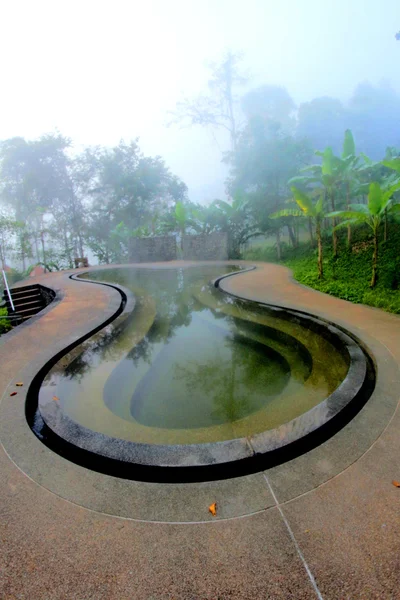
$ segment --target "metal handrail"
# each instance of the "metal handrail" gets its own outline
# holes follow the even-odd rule
[[[8,284],[6,275],[4,269],[2,271],[3,278],[8,295],[10,301],[11,307],[13,312],[15,312],[15,309],[11,294]]]

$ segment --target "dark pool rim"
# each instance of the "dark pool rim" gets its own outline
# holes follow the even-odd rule
[[[374,388],[375,371],[372,359],[356,337],[333,323],[304,312],[247,299],[221,290],[225,294],[239,298],[243,303],[267,308],[282,317],[305,325],[327,338],[333,344],[347,353],[349,358],[349,369],[345,378],[336,390],[318,405],[291,421],[277,428],[260,433],[250,437],[202,444],[164,445],[137,443],[116,438],[95,432],[78,424],[64,414],[56,401],[50,404],[51,410],[47,413],[38,407],[39,389],[46,374],[61,357],[111,323],[115,326],[124,326],[133,312],[134,304],[133,294],[123,287],[109,282],[97,282],[72,275],[71,278],[91,284],[108,286],[117,290],[121,297],[120,306],[112,316],[56,355],[36,374],[28,391],[26,405],[26,417],[31,428],[44,444],[65,458],[93,470],[124,478],[154,481],[182,481],[207,480],[237,476],[271,467],[291,459],[319,445],[337,432],[355,416],[369,398]],[[250,267],[218,278],[211,283],[217,288],[223,279],[243,273],[257,267]]]

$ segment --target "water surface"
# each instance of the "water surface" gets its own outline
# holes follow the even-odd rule
[[[220,275],[231,272],[235,267],[210,265],[180,269],[173,268],[151,269],[139,268],[105,269],[84,275],[94,280],[118,283],[130,289],[136,298],[136,307],[123,329],[111,326],[59,361],[47,375],[40,391],[39,403],[57,397],[65,413],[76,422],[95,431],[132,441],[165,444],[198,443],[237,438],[270,429],[289,421],[319,403],[339,385],[348,370],[348,363],[329,342],[301,325],[290,322],[254,304],[236,300],[209,285],[210,281]],[[91,293],[96,293],[96,286],[92,286]]]

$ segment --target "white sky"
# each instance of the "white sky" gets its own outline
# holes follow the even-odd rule
[[[224,0],[50,0],[0,0],[0,54],[1,58],[0,139],[18,135],[31,138],[56,129],[72,138],[77,148],[82,144],[113,144],[139,136],[142,149],[147,154],[163,156],[172,170],[186,182],[195,199],[211,199],[213,194],[223,192],[224,170],[220,163],[220,149],[210,134],[200,129],[182,130],[175,127],[166,128],[167,114],[183,94],[194,95],[205,89],[207,80],[206,60],[218,58],[225,49],[244,51],[246,67],[252,72],[254,85],[265,83],[284,85],[297,103],[322,95],[331,95],[346,99],[359,81],[369,80],[374,84],[385,78],[400,92],[400,43],[393,37],[400,28],[400,0]]]

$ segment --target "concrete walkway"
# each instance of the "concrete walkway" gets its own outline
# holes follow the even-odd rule
[[[89,472],[51,453],[27,430],[23,432],[30,449],[25,459],[18,440],[22,397],[15,396],[15,412],[1,413],[7,400],[9,405],[9,382],[16,381],[20,370],[41,362],[41,357],[88,332],[116,310],[117,292],[99,285],[88,295],[88,284],[71,281],[66,272],[42,276],[39,281],[61,291],[64,298],[39,318],[0,338],[0,391],[5,393],[0,413],[0,438],[6,450],[0,449],[0,599],[196,599],[267,598],[386,599],[400,598],[400,491],[391,482],[400,479],[400,416],[397,410],[400,355],[400,318],[375,309],[351,304],[311,290],[293,282],[287,269],[274,265],[259,264],[257,270],[224,280],[225,291],[261,301],[308,311],[338,323],[357,335],[374,355],[378,366],[377,388],[370,400],[351,423],[320,447],[288,463],[262,473],[221,482],[176,485],[133,483],[130,494],[124,491],[121,511],[106,501],[107,493],[117,496],[117,483],[110,477]],[[220,509],[216,520],[208,514],[208,505],[217,499]],[[105,500],[100,507],[92,508],[97,497]]]

